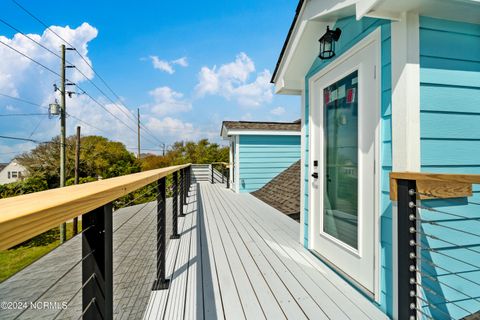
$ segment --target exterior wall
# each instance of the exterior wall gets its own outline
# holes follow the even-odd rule
[[[257,190],[262,187],[278,174],[300,159],[300,135],[294,135],[284,136],[278,135],[241,135],[239,138],[239,164],[238,168],[239,172],[239,192],[251,192]]]
[[[373,31],[380,27],[382,42],[381,46],[382,56],[381,76],[382,82],[381,91],[381,141],[382,145],[381,156],[381,194],[379,207],[380,211],[380,236],[381,246],[380,269],[380,288],[379,307],[390,316],[393,312],[392,285],[392,208],[389,196],[388,174],[391,170],[392,149],[391,140],[391,60],[390,21],[370,18],[364,18],[358,21],[353,17],[348,17],[337,21],[332,29],[339,27],[342,31],[342,35],[336,45],[336,51],[337,57],[349,49]],[[309,209],[309,180],[310,174],[308,161],[305,161],[304,166],[304,231],[304,247],[309,248],[309,241],[308,237],[309,231],[308,221]],[[323,60],[316,58],[305,79],[305,97],[309,96],[308,80],[335,59]],[[309,107],[309,100],[305,98],[305,119],[303,127],[305,146],[303,151],[305,159],[309,159]]]
[[[480,67],[480,25],[469,24],[435,19],[427,17],[420,17],[420,75],[421,171],[429,172],[480,174]],[[477,281],[480,277],[480,271],[445,255],[469,262],[476,266],[480,265],[480,255],[465,249],[451,249],[451,244],[427,237],[421,237],[422,245],[440,250],[436,252],[422,252],[422,258],[428,262],[423,264],[423,272],[430,275],[430,279],[423,276],[422,283],[437,292],[437,297],[425,292],[425,296],[432,303],[445,298],[456,303],[437,304],[437,309],[424,308],[425,313],[431,313],[434,319],[445,319],[445,312],[457,320],[469,314],[461,308],[475,312],[480,309],[479,299],[471,299],[456,291],[464,292],[471,297],[478,297],[478,286],[468,280]],[[443,211],[464,216],[478,218],[479,205],[467,204],[467,198],[447,201],[443,200],[422,201],[422,205],[433,207]],[[422,223],[422,233],[430,234],[459,245],[478,244],[478,238],[433,225]],[[440,224],[478,234],[478,221],[473,222],[460,219],[447,215],[422,210],[421,214],[423,219],[441,220]],[[480,185],[474,185],[474,194],[468,201],[480,202]],[[434,268],[428,261],[445,268],[451,272],[439,268]],[[459,273],[462,278],[452,273]],[[478,251],[478,247],[471,248]]]
[[[14,161],[12,161],[2,170],[0,172],[0,184],[6,184],[16,182],[23,179],[26,176],[27,172],[26,168]],[[12,172],[21,172],[21,177],[15,177],[17,178],[12,177]],[[10,172],[10,177],[9,175]]]

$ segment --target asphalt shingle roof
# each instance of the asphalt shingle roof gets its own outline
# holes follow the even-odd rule
[[[293,164],[274,178],[263,187],[251,194],[271,206],[297,220],[299,219],[300,209],[300,160]]]
[[[251,130],[268,130],[301,131],[301,124],[299,120],[292,122],[264,122],[242,121],[223,121],[223,126],[227,129],[232,130],[230,129]]]

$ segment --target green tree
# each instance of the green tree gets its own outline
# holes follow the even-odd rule
[[[206,164],[214,162],[227,162],[229,158],[229,151],[228,147],[223,147],[215,143],[208,142],[208,139],[202,139],[197,142],[190,141],[184,142],[176,142],[172,145],[170,150],[163,156],[149,155],[141,159],[142,170],[148,170],[186,163]]]
[[[80,177],[99,177],[108,178],[133,173],[140,171],[140,165],[132,153],[128,151],[122,143],[111,141],[104,137],[98,136],[85,136],[81,138],[81,143],[79,173]],[[30,175],[35,176],[44,177],[49,188],[59,187],[59,158],[60,150],[59,137],[55,137],[50,142],[39,145],[34,149],[17,157],[17,161],[28,169]],[[67,180],[74,177],[75,136],[71,136],[67,138],[66,159],[66,176]]]
[[[5,198],[19,195],[47,190],[48,186],[45,178],[41,176],[33,176],[17,182],[1,185],[0,186],[0,198]]]

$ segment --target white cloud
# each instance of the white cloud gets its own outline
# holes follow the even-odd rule
[[[168,141],[189,140],[194,140],[198,139],[201,135],[201,131],[194,127],[192,123],[182,121],[182,120],[170,117],[166,117],[161,119],[154,117],[149,117],[146,122],[146,125],[148,129],[159,136]]]
[[[182,57],[178,59],[172,61],[172,64],[175,64],[183,67],[187,67],[188,65],[187,57]]]
[[[58,76],[53,74],[9,48],[2,45],[0,47],[0,58],[2,62],[0,65],[0,92],[15,96],[21,96],[20,88],[27,88],[29,93],[33,96],[43,95],[47,92],[51,92],[53,83],[57,81]],[[0,40],[56,72],[60,66],[60,59],[17,32],[11,39],[0,35]],[[88,43],[96,37],[99,31],[87,23],[84,23],[78,27],[73,29],[68,26],[64,27],[52,26],[50,28],[74,46],[79,53],[83,55],[89,64],[92,64],[88,57]],[[60,54],[60,45],[64,42],[46,29],[41,35],[37,34],[28,34],[28,36],[44,46]],[[86,75],[89,79],[93,78],[94,73],[78,55],[72,51],[67,51],[67,60],[74,65]],[[77,83],[86,80],[76,69],[67,69],[67,79]]]
[[[183,98],[183,94],[175,91],[167,86],[159,87],[149,92],[149,93],[154,99],[154,104],[148,105],[152,112],[158,115],[163,115],[190,111],[192,108],[192,104]]]
[[[271,114],[276,116],[280,116],[284,114],[285,114],[286,110],[282,107],[280,106],[275,108],[270,111]]]
[[[182,57],[178,59],[172,61],[168,61],[160,59],[158,56],[150,56],[149,58],[151,59],[153,67],[156,69],[163,71],[167,73],[172,74],[175,72],[173,65],[178,65],[183,67],[187,67],[188,66],[188,62],[186,57]]]
[[[203,66],[198,75],[198,82],[195,89],[197,96],[202,97],[208,95],[217,95],[222,96],[228,100],[235,99],[241,106],[257,107],[263,104],[271,102],[273,95],[272,89],[273,87],[270,81],[271,73],[267,70],[257,73],[254,80],[250,82],[248,81],[251,76],[256,70],[254,63],[246,54],[242,52],[236,56],[235,61],[221,65],[218,69],[216,65],[211,68]]]

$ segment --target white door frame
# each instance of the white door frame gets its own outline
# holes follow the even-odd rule
[[[374,283],[372,292],[359,285],[359,289],[363,291],[368,295],[373,297],[376,302],[380,300],[380,241],[380,217],[379,212],[380,208],[380,185],[381,181],[380,152],[380,119],[381,83],[381,33],[380,28],[377,28],[330,64],[309,79],[309,103],[310,106],[308,115],[310,124],[309,129],[309,156],[308,175],[309,195],[308,199],[309,203],[309,211],[308,222],[310,227],[308,228],[309,248],[313,250],[315,233],[314,227],[317,219],[315,217],[315,207],[313,187],[314,179],[310,176],[313,172],[313,161],[316,160],[316,156],[313,130],[321,130],[318,126],[314,128],[315,124],[312,113],[316,105],[314,83],[361,50],[371,44],[375,44],[376,57],[374,73],[376,88],[375,100],[373,103],[376,124],[375,128],[374,157],[375,161],[374,168],[375,175],[374,184],[374,232]],[[342,74],[337,78],[340,79],[348,74]],[[341,274],[343,270],[337,269]],[[321,179],[321,173],[318,178]],[[349,276],[343,273],[347,278]],[[319,163],[319,167],[323,165]],[[359,233],[361,227],[359,225]]]

